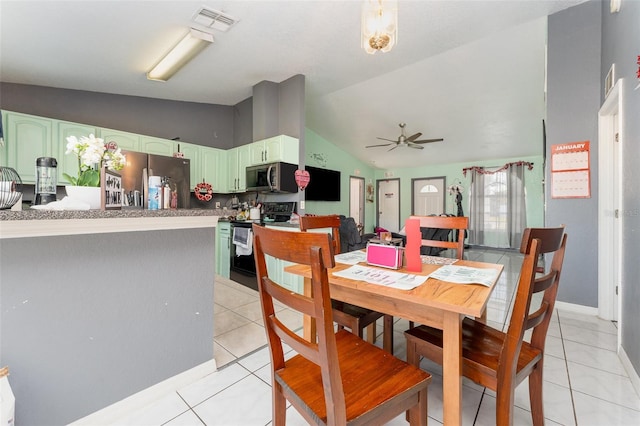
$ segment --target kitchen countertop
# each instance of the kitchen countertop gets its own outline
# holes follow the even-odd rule
[[[30,209],[21,211],[0,211],[0,239],[84,234],[181,229],[215,227],[219,217],[226,217],[231,211],[219,209],[193,209],[159,210],[127,209],[118,210],[52,211]]]

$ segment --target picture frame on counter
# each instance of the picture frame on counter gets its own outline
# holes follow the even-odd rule
[[[103,166],[101,170],[101,176],[100,180],[101,184],[101,210],[118,210],[122,208],[122,178],[120,174]]]

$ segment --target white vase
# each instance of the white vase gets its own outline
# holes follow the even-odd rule
[[[88,204],[90,209],[101,209],[101,198],[100,187],[96,187],[76,186],[67,185],[65,188],[68,197],[73,200],[82,202]]]

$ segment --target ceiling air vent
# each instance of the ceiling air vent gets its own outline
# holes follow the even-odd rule
[[[225,32],[238,21],[236,18],[219,11],[203,7],[196,14],[193,19],[193,22],[202,26]]]

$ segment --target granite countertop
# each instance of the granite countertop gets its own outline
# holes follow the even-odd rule
[[[22,211],[0,211],[0,239],[38,237],[70,235],[165,230],[200,228],[215,228],[219,218],[225,218],[234,211],[219,209],[193,209],[159,210],[128,209],[116,210],[52,211],[31,209]]]
[[[219,209],[186,209],[164,210],[127,209],[117,210],[94,210],[60,211],[28,209],[30,210],[14,211],[6,210],[0,212],[0,221],[20,221],[43,220],[72,219],[95,219],[118,218],[150,218],[173,217],[198,216],[217,216],[222,218],[235,213],[235,211]]]

